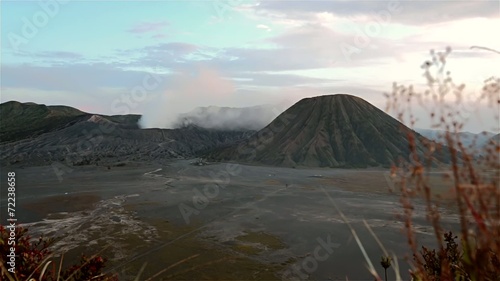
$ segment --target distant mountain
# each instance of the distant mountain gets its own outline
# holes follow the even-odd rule
[[[209,107],[199,107],[190,112],[180,115],[174,127],[183,127],[191,124],[208,129],[231,130],[260,130],[270,123],[283,110],[279,110],[271,105],[261,105],[252,107],[236,108],[211,106]]]
[[[485,146],[486,145],[493,145],[500,146],[500,134],[498,134],[493,136],[486,142]]]
[[[0,105],[1,118],[0,125],[0,160],[3,165],[15,164],[26,165],[44,165],[56,162],[61,162],[73,165],[97,164],[122,160],[135,160],[139,161],[160,160],[175,158],[188,158],[195,157],[198,152],[233,143],[248,137],[254,131],[242,130],[234,130],[230,131],[207,129],[192,125],[173,130],[161,129],[140,129],[137,124],[140,115],[109,116],[86,113],[70,107],[60,106],[48,106],[30,103],[8,102]]]
[[[338,167],[352,167],[387,166],[399,159],[408,159],[409,149],[407,134],[414,132],[384,112],[359,97],[341,94],[302,99],[288,109],[262,130],[256,133],[252,137],[237,144],[213,151],[206,155],[211,159],[221,161],[232,161],[279,166]],[[430,141],[416,133],[417,137],[421,143]],[[419,144],[419,152],[423,151]],[[444,155],[441,160],[445,159]]]
[[[464,146],[471,149],[478,150],[485,146],[487,143],[495,134],[491,132],[484,131],[476,134],[468,132],[458,132],[457,136]],[[440,143],[445,144],[444,136],[446,131],[441,130],[419,129],[414,129],[419,133],[428,139],[433,140]]]

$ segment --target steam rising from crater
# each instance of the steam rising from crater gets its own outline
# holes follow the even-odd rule
[[[264,127],[283,111],[287,107],[267,105],[247,107],[248,104],[255,104],[259,99],[248,94],[237,93],[233,83],[212,69],[199,68],[196,76],[186,73],[176,74],[166,92],[156,97],[147,105],[139,122],[140,128],[164,128],[171,129],[189,125],[195,125],[206,128],[235,130],[242,129],[258,130]],[[263,103],[269,104],[269,98],[263,99],[264,95],[260,97]]]
[[[271,122],[280,112],[276,110],[274,106],[268,105],[259,106],[240,108],[216,107],[217,106],[203,107],[199,107],[188,113],[180,114],[174,127],[180,127],[193,124],[204,128],[234,130],[242,129],[259,130],[263,128]]]

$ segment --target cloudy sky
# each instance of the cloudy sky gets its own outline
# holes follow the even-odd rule
[[[487,111],[499,111],[474,102],[484,79],[500,75],[500,54],[470,46],[481,46],[500,50],[500,1],[416,1],[346,1],[219,0],[211,1],[68,1],[45,0],[41,1],[1,1],[1,101],[16,101],[69,105],[88,112],[107,114],[125,114],[129,113],[171,115],[192,110],[196,107],[213,105],[241,107],[263,104],[276,104],[278,108],[289,106],[304,97],[338,93],[347,93],[359,96],[383,109],[386,103],[383,92],[391,92],[393,82],[418,85],[425,83],[420,66],[429,58],[429,50],[443,51],[449,45],[453,50],[448,59],[448,67],[455,81],[466,84],[467,98],[462,110],[467,112],[471,119],[465,129],[471,131],[494,130],[500,127]],[[424,120],[423,110],[415,112]],[[419,127],[429,127],[423,120]]]

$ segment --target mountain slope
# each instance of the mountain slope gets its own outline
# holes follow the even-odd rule
[[[228,161],[234,161],[281,166],[336,167],[346,167],[387,166],[396,161],[399,157],[408,158],[409,146],[406,133],[412,131],[398,121],[374,106],[362,99],[351,95],[337,94],[303,99],[284,112],[265,128],[254,135],[248,140],[224,149],[210,152],[207,157],[215,160]],[[425,139],[417,134],[419,138]]]
[[[74,165],[99,164],[130,160],[144,161],[195,157],[199,151],[209,150],[222,145],[227,145],[248,137],[253,132],[249,131],[229,131],[205,129],[192,125],[173,130],[161,129],[140,129],[137,123],[140,115],[124,115],[108,116],[85,113],[71,107],[55,106],[48,106],[29,103],[8,102],[0,105],[2,118],[0,128],[1,141],[0,146],[0,162],[4,165],[12,164],[29,165],[45,165],[58,162]]]
[[[34,137],[40,134],[60,129],[72,123],[82,120],[87,114],[71,107],[61,106],[49,106],[31,103],[22,103],[13,101],[0,104],[0,142],[7,142],[19,140],[30,137]]]

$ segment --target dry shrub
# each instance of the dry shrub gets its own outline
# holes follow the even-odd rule
[[[107,281],[115,281],[119,279],[115,275],[103,273],[106,265],[106,259],[98,255],[90,257],[82,256],[80,263],[71,266],[65,269],[62,268],[62,256],[57,266],[51,249],[54,240],[42,236],[37,239],[33,239],[29,234],[28,229],[18,225],[15,229],[15,245],[9,245],[10,230],[0,224],[0,280],[21,281],[45,281],[60,280],[77,281],[84,280]],[[15,247],[15,252],[16,256],[14,273],[9,272],[7,266],[7,262],[8,255],[11,251],[11,247]]]
[[[427,83],[424,91],[418,91],[412,86],[405,86],[394,83],[392,93],[387,95],[387,109],[396,114],[401,122],[413,127],[417,120],[413,110],[416,104],[428,109],[433,122],[433,128],[443,131],[438,142],[426,141],[418,134],[411,132],[407,134],[411,153],[409,161],[395,165],[392,169],[392,175],[401,191],[401,200],[403,207],[404,228],[413,257],[411,275],[416,280],[500,280],[500,190],[499,186],[500,170],[500,144],[494,140],[479,148],[465,145],[460,134],[471,110],[487,106],[495,113],[495,122],[499,125],[500,99],[500,78],[492,77],[484,81],[484,86],[472,101],[465,92],[465,85],[455,83],[446,69],[446,61],[451,52],[449,47],[443,52],[431,52],[432,60],[425,62],[422,66]],[[440,201],[433,193],[433,188],[429,183],[430,172],[436,169],[444,173],[453,186],[449,194],[454,194],[453,198],[460,222],[460,230],[457,236],[443,229],[440,222],[441,214],[438,208]],[[430,249],[424,245],[419,247],[413,223],[414,211],[413,205],[417,197],[425,200],[427,220],[432,224],[437,243],[437,249]],[[448,163],[436,163],[436,158],[443,159],[443,154],[449,159]]]

